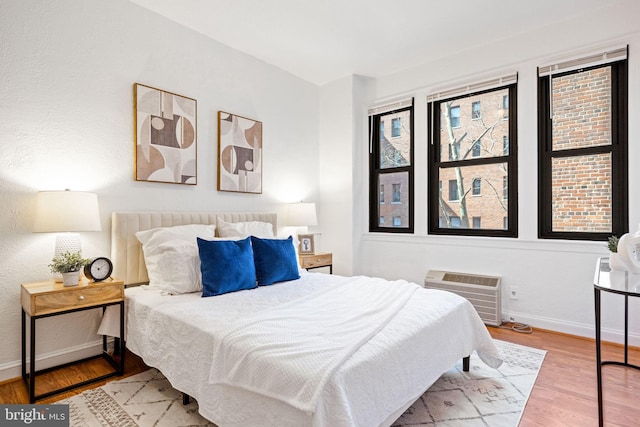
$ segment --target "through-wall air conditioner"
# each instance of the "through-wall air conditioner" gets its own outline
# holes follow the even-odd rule
[[[501,295],[501,278],[496,276],[488,276],[444,271],[434,270],[430,270],[425,279],[425,288],[436,289],[448,291],[455,293],[469,300],[474,307],[485,324],[489,325],[498,326],[502,324]]]

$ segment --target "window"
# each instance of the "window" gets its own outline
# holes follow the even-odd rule
[[[540,73],[538,97],[539,151],[539,237],[544,238],[588,240],[606,240],[611,234],[620,236],[628,231],[628,113],[627,108],[628,92],[626,51],[623,59],[617,61],[564,71],[561,66],[557,73],[551,74]]]
[[[429,202],[428,217],[430,234],[441,234],[510,237],[517,237],[517,154],[516,145],[517,129],[516,98],[517,88],[514,75],[511,84],[445,99],[435,99],[429,103],[429,119],[431,142],[429,146]],[[460,110],[479,113],[482,105],[480,120],[471,120],[461,123],[459,114]],[[505,121],[504,98],[513,100],[508,106],[507,118]],[[503,217],[510,217],[509,228],[504,227]],[[447,189],[437,188],[440,181],[449,184]],[[467,197],[473,195],[483,197]]]
[[[481,145],[480,141],[475,141],[472,147],[472,156],[475,157],[480,157],[481,155]]]
[[[401,126],[402,128],[401,122],[401,118],[397,117],[399,118],[393,118],[392,121],[392,135],[390,135],[394,138],[400,137],[401,135]]]
[[[449,201],[458,201],[459,199],[459,194],[458,190],[457,181],[455,180],[449,180]]]
[[[508,119],[509,115],[508,113],[509,109],[509,99],[508,95],[504,95],[502,100],[503,108],[503,117],[504,119]]]
[[[449,108],[450,114],[449,113],[450,120],[450,126],[453,128],[459,128],[460,126],[460,107],[458,106],[453,106]]]
[[[390,232],[413,233],[413,182],[414,178],[413,161],[413,100],[407,100],[405,105],[400,108],[380,112],[370,113],[370,129],[371,147],[369,168],[370,172],[370,183],[369,230],[376,232]],[[382,131],[381,122],[391,123],[393,138],[387,138]],[[384,188],[391,191],[391,203],[385,203]],[[382,218],[391,219],[386,224]]]
[[[471,103],[472,107],[471,116],[472,120],[476,120],[481,118],[481,103],[480,101],[476,101]]]
[[[476,178],[473,180],[472,187],[472,195],[476,196],[481,195],[481,180],[480,178]]]
[[[401,184],[392,184],[392,203],[401,203]]]
[[[503,176],[502,183],[502,196],[503,200],[508,199],[508,189],[509,185],[508,180],[506,176]]]

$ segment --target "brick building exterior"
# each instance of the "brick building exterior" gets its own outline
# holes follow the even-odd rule
[[[509,155],[508,89],[504,89],[454,100],[441,104],[441,133],[440,137],[442,161],[494,157]],[[464,228],[505,229],[508,223],[507,163],[440,169],[440,202],[439,223],[441,228]],[[466,204],[467,216],[462,211],[463,199]],[[448,119],[444,109],[448,107]]]
[[[607,153],[572,157],[559,157],[554,159],[552,165],[552,223],[553,231],[611,232],[612,224],[612,198],[611,155]],[[588,71],[553,78],[552,95],[553,129],[552,138],[553,150],[557,151],[611,144],[611,71],[609,66]]]

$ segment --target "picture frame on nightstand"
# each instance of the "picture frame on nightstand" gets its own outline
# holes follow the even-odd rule
[[[313,234],[298,234],[299,246],[299,254],[315,254],[315,242]]]

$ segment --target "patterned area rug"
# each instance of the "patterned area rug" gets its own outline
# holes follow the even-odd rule
[[[473,427],[477,426],[506,427],[517,426],[545,355],[544,351],[496,340],[495,341],[504,358],[504,364],[497,370],[485,366],[475,354],[471,355],[471,372],[462,372],[461,363],[446,373],[395,422],[392,426],[422,426]],[[82,393],[56,403],[70,404],[70,426],[75,427],[113,426],[124,427],[143,427],[216,426],[198,415],[197,403],[192,399],[190,405],[182,406],[182,395],[171,387],[170,383],[155,368],[144,372]]]
[[[518,425],[523,411],[547,351],[523,346],[502,341],[494,340],[502,355],[504,362],[498,369],[493,369],[482,363],[474,352],[471,357],[470,372],[463,372],[461,362],[442,376],[394,423],[392,427],[407,426],[472,427],[514,427]]]

